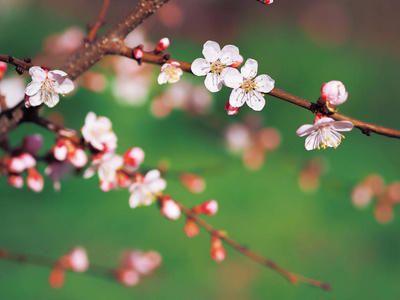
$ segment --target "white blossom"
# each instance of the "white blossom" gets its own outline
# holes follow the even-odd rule
[[[349,121],[335,121],[334,119],[327,117],[322,117],[317,114],[314,124],[306,124],[301,126],[295,133],[300,137],[302,137],[309,134],[305,142],[305,147],[308,151],[321,148],[325,149],[328,147],[338,147],[341,142],[341,139],[345,137],[337,131],[349,131],[353,129],[354,125]]]
[[[112,130],[112,123],[108,118],[104,117],[97,117],[95,113],[89,112],[85,119],[85,124],[81,130],[83,136],[85,140],[91,144],[91,146],[100,151],[112,151],[116,149],[117,138],[115,134]]]
[[[32,78],[32,82],[29,83],[25,90],[25,94],[29,96],[29,102],[31,106],[38,106],[44,103],[49,107],[54,107],[59,101],[59,94],[66,94],[70,92],[74,89],[74,85],[71,79],[66,78],[67,74],[63,71],[59,70],[48,71],[36,66],[29,69],[29,73]]]
[[[232,65],[236,61],[240,60],[239,50],[236,46],[232,45],[228,45],[224,46],[221,51],[219,44],[213,41],[208,41],[204,44],[202,52],[205,58],[199,58],[193,61],[191,68],[194,75],[199,76],[206,76],[205,83],[206,88],[211,92],[217,92],[221,90],[224,78],[224,75],[228,67]]]
[[[135,208],[139,205],[150,205],[156,198],[157,194],[164,190],[166,187],[166,181],[160,177],[160,173],[157,169],[149,171],[141,180],[133,183],[130,188],[131,195],[129,200],[129,204],[131,208]]]
[[[233,89],[229,99],[229,104],[234,107],[241,107],[246,102],[250,108],[256,111],[262,110],[265,105],[265,100],[262,93],[269,93],[274,87],[275,81],[265,74],[255,77],[257,74],[258,64],[256,60],[252,59],[247,59],[247,60],[240,72],[236,69],[230,68],[226,71],[224,79],[225,85]]]
[[[175,83],[179,81],[180,77],[183,73],[182,69],[180,68],[180,64],[177,62],[174,62],[170,63],[166,63],[162,65],[159,76],[158,77],[158,83],[160,84],[171,83]]]

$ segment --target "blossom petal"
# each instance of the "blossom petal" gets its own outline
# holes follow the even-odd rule
[[[244,92],[241,88],[237,88],[232,90],[229,100],[229,104],[234,107],[240,107],[244,104],[246,100],[246,96]]]
[[[37,81],[31,81],[27,86],[25,90],[25,94],[29,96],[32,96],[39,92],[41,89],[42,83]]]
[[[239,59],[239,50],[236,46],[232,45],[227,45],[223,47],[220,53],[219,58],[222,64],[230,66],[231,65],[236,61]]]
[[[258,66],[258,62],[255,60],[250,58],[248,59],[247,59],[244,65],[241,69],[241,73],[244,78],[250,79],[254,78],[257,74]]]
[[[162,191],[166,188],[167,184],[165,180],[163,178],[159,178],[159,179],[153,181],[147,184],[147,187],[151,193],[156,193]]]
[[[144,198],[144,195],[141,190],[137,189],[135,189],[132,193],[129,199],[129,205],[131,208],[135,208],[136,207],[143,202]]]
[[[45,98],[44,102],[47,106],[51,108],[55,106],[59,101],[59,95],[55,93],[51,93],[50,95],[49,93],[49,97]]]
[[[74,84],[71,79],[65,78],[61,78],[55,82],[54,87],[55,92],[62,94],[66,94],[74,90]]]
[[[310,124],[307,124],[303,125],[297,129],[296,134],[300,137],[302,137],[309,134],[313,131],[317,129],[318,128],[314,125]]]
[[[93,167],[88,167],[90,168],[86,169],[83,175],[83,177],[87,179],[88,178],[92,177],[95,173],[97,169],[97,167],[91,166]]]
[[[275,81],[269,76],[264,74],[259,76],[254,80],[254,81],[256,85],[256,90],[263,93],[269,93],[274,87]]]
[[[221,90],[222,86],[222,82],[221,78],[217,75],[213,73],[208,73],[205,80],[205,85],[207,89],[211,92],[217,92]]]
[[[47,75],[46,71],[39,67],[35,66],[29,69],[29,73],[32,78],[32,80],[38,82],[42,82],[46,79]]]
[[[167,79],[167,74],[163,72],[159,74],[158,79],[158,84],[161,84],[159,85],[167,83],[168,77]]]
[[[197,58],[199,59],[194,60],[191,66],[191,69],[194,75],[199,76],[204,76],[208,73],[210,72],[211,68],[210,64],[208,63],[206,59],[201,58]]]
[[[348,121],[337,121],[331,124],[331,128],[338,131],[350,131],[352,130],[354,126],[352,122]]]
[[[202,53],[207,61],[212,62],[216,61],[219,57],[220,53],[220,48],[219,44],[213,41],[208,41],[204,44],[203,49]]]
[[[223,71],[224,75],[223,76],[224,80],[224,84],[228,87],[236,89],[237,88],[242,84],[243,80],[242,76],[238,70],[234,68],[225,68]]]
[[[38,106],[42,104],[43,103],[42,96],[42,92],[40,91],[34,95],[29,97],[29,102],[31,106]]]
[[[265,100],[261,93],[257,91],[252,91],[248,96],[246,102],[250,108],[251,108],[256,111],[260,111],[264,108],[265,104]]]
[[[305,146],[306,150],[310,151],[316,149],[319,145],[320,144],[319,140],[319,136],[318,131],[316,131],[311,134],[311,135],[306,138],[305,142]]]
[[[160,178],[160,171],[156,169],[149,171],[145,176],[143,180],[143,182],[147,184],[148,183],[154,180],[156,180]]]

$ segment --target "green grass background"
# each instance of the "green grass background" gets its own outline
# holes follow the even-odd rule
[[[268,96],[266,106],[262,113],[263,125],[277,128],[283,137],[279,150],[268,154],[264,165],[260,170],[250,171],[244,168],[240,159],[226,151],[222,130],[214,130],[206,126],[206,120],[177,111],[163,119],[155,119],[150,112],[149,103],[140,107],[123,107],[118,105],[109,89],[97,94],[80,87],[75,95],[63,99],[55,109],[63,114],[67,126],[79,130],[88,111],[111,118],[118,139],[118,152],[123,153],[128,147],[141,146],[146,152],[145,166],[156,166],[161,159],[169,160],[172,172],[166,175],[168,186],[166,192],[189,207],[210,199],[217,199],[220,207],[217,216],[206,219],[215,227],[227,230],[230,236],[292,271],[333,284],[333,290],[328,292],[302,284],[294,287],[279,275],[229,248],[225,262],[217,264],[209,258],[209,234],[203,231],[193,241],[183,235],[184,217],[177,221],[170,221],[159,215],[156,205],[132,210],[128,205],[129,193],[125,190],[104,193],[99,190],[97,177],[87,181],[75,176],[63,181],[61,192],[54,192],[48,180],[42,193],[36,194],[25,188],[20,190],[9,187],[4,176],[0,179],[0,247],[16,253],[40,254],[56,259],[77,244],[86,247],[91,262],[111,267],[118,265],[118,257],[123,249],[157,250],[163,257],[162,267],[134,288],[127,288],[112,280],[87,276],[83,274],[67,273],[65,286],[60,289],[52,289],[47,282],[50,269],[0,260],[0,299],[282,299],[395,299],[400,292],[400,248],[398,207],[393,221],[386,225],[378,224],[374,219],[372,206],[360,211],[351,204],[350,190],[369,173],[380,173],[388,183],[399,179],[399,141],[376,135],[368,137],[355,130],[347,134],[339,149],[307,152],[304,148],[304,140],[294,134],[299,125],[313,122],[313,116],[309,112]],[[258,59],[260,72],[267,73],[276,80],[277,87],[310,100],[318,99],[320,84],[336,78],[344,82],[349,93],[348,102],[340,107],[340,112],[374,123],[399,128],[398,74],[400,69],[398,58],[374,50],[361,48],[350,43],[334,48],[317,46],[295,28],[288,26],[262,28],[249,24],[232,43],[238,46],[243,56]],[[28,7],[14,12],[14,17],[0,19],[0,53],[21,57],[32,56],[40,50],[46,35],[63,30],[74,23],[40,7]],[[304,193],[298,188],[297,177],[305,162],[317,156],[325,158],[329,166],[328,172],[322,177],[320,187],[314,193]],[[207,189],[200,195],[191,194],[180,184],[174,170],[206,172]],[[191,61],[200,56],[202,43],[188,40],[172,40],[170,54],[182,60]],[[214,96],[215,115],[226,125],[237,122],[247,114],[255,113],[244,107],[237,116],[227,116],[223,108],[230,91],[225,88]],[[43,133],[48,147],[53,141],[53,135],[33,125],[23,125],[11,134],[12,143],[18,144],[27,133]],[[186,78],[201,85],[203,79],[184,74]],[[157,86],[155,77],[151,97],[163,89]],[[35,21],[35,32],[27,24]],[[214,166],[221,165],[222,169],[216,172]]]

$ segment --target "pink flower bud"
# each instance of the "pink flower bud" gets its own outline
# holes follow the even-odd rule
[[[43,139],[41,135],[39,134],[35,134],[33,135],[32,135],[25,137],[23,143],[23,147],[24,151],[31,153],[36,153],[42,148],[43,144]]]
[[[162,200],[161,199],[161,204],[160,213],[169,219],[174,220],[178,219],[180,216],[181,212],[179,206],[174,202],[176,201],[172,200],[169,196],[164,196]]]
[[[22,176],[18,175],[12,175],[8,176],[8,183],[13,187],[18,188],[22,188],[24,183],[23,178]]]
[[[37,172],[37,170],[33,168],[30,168],[29,170],[28,168],[27,184],[28,187],[35,192],[40,192],[42,191],[44,186],[44,182],[43,178],[41,174]]]
[[[8,167],[9,171],[15,173],[20,173],[25,170],[26,167],[25,166],[24,160],[23,160],[19,157],[14,157],[9,160]]]
[[[240,109],[240,107],[234,107],[230,105],[229,101],[227,101],[225,105],[225,109],[228,115],[234,115],[238,113]]]
[[[239,54],[239,59],[232,64],[231,67],[234,68],[238,68],[243,62],[243,57],[240,55]]]
[[[206,184],[203,178],[200,176],[196,174],[186,173],[182,173],[179,178],[182,183],[187,189],[193,193],[201,193],[205,188]]]
[[[87,270],[89,266],[89,264],[87,254],[85,248],[81,247],[82,246],[78,246],[74,248],[67,254],[63,257],[63,258],[65,262],[65,267],[75,272],[83,272]]]
[[[68,151],[67,145],[65,144],[64,140],[60,140],[54,148],[54,149],[53,153],[55,158],[60,161],[64,161],[67,157]]]
[[[143,162],[145,155],[144,151],[140,148],[138,147],[133,147],[135,148],[128,149],[123,156],[124,162],[126,164],[136,167],[140,165]]]
[[[167,49],[170,45],[170,43],[169,39],[165,37],[166,38],[161,38],[158,43],[158,46],[163,50]]]
[[[199,232],[199,227],[196,222],[191,219],[192,218],[187,218],[186,222],[184,226],[184,232],[187,237],[192,238],[197,236]]]
[[[56,288],[60,288],[64,285],[65,281],[65,273],[64,269],[57,265],[55,266],[54,266],[51,272],[48,280],[51,287]]]
[[[3,78],[5,73],[7,69],[7,63],[3,62],[0,62],[0,81]]]
[[[77,149],[68,155],[69,160],[73,166],[78,167],[76,168],[81,168],[85,166],[87,164],[88,160],[87,156],[84,150],[80,148],[77,148]]]
[[[204,202],[202,205],[203,213],[209,216],[215,215],[216,214],[218,209],[218,205],[217,201],[213,200],[211,200]]]
[[[222,244],[222,240],[218,237],[214,235],[213,235],[211,239],[211,248],[210,255],[213,260],[219,263],[220,262],[222,262],[226,257],[226,251]]]
[[[101,180],[100,183],[100,188],[103,192],[107,192],[113,189],[114,187],[114,186],[113,182],[108,181],[104,180]]]
[[[137,285],[139,283],[140,279],[139,273],[136,270],[127,268],[121,268],[115,271],[115,276],[116,280],[125,285],[130,287],[133,286]]]
[[[141,59],[143,56],[143,51],[140,49],[135,49],[134,52],[134,57],[137,59]]]
[[[121,258],[121,262],[123,267],[130,269],[134,269],[142,275],[146,275],[151,273],[161,265],[161,256],[155,251],[148,251],[144,253],[140,251],[130,251],[123,254]]]
[[[334,105],[339,105],[343,103],[347,100],[348,96],[348,92],[346,91],[345,87],[342,82],[335,80],[325,83],[321,88],[321,97],[331,104]]]
[[[24,153],[19,156],[19,157],[23,162],[25,166],[26,169],[32,168],[36,166],[36,160],[31,154],[27,153]]]

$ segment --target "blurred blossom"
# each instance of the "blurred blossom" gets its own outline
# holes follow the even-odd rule
[[[87,71],[82,75],[83,83],[82,83],[84,87],[91,91],[96,92],[100,92],[104,90],[107,84],[106,77],[102,73],[90,71]]]
[[[166,27],[171,28],[175,28],[179,27],[182,23],[184,19],[184,11],[177,5],[173,2],[170,2],[168,5],[164,6],[162,10],[159,11],[156,15],[162,24]]]
[[[90,112],[86,116],[84,125],[81,129],[82,135],[86,142],[90,143],[92,147],[100,151],[115,151],[117,144],[117,137],[112,130],[112,124],[109,118],[101,116],[97,117],[96,113]]]
[[[175,83],[179,81],[180,77],[183,73],[182,69],[180,68],[180,64],[177,62],[173,62],[171,63],[166,63],[162,65],[159,76],[158,77],[158,83],[160,84],[171,83],[169,84]]]
[[[126,268],[135,270],[141,275],[148,275],[154,271],[161,266],[162,259],[159,253],[155,251],[148,251],[144,252],[136,250],[134,251],[129,251],[124,253],[121,257],[121,265]]]
[[[298,180],[299,186],[302,190],[306,192],[310,192],[314,190],[319,186],[320,182],[320,177],[326,170],[326,163],[323,159],[319,157],[316,157],[311,160],[307,162],[306,166],[301,171],[299,174]]]
[[[383,203],[377,203],[374,210],[375,217],[378,222],[382,224],[385,224],[391,221],[394,213],[393,208],[391,204],[386,202],[381,202]]]
[[[363,180],[363,184],[367,185],[371,190],[372,196],[378,196],[382,194],[384,190],[384,181],[382,177],[380,175],[376,174],[370,174]]]
[[[140,44],[146,45],[149,49],[151,49],[155,47],[155,45],[149,42],[146,35],[145,31],[144,31],[140,28],[134,30],[127,35],[125,39],[125,45],[129,47],[133,48],[139,45]]]
[[[243,153],[243,162],[245,166],[249,169],[258,169],[263,165],[266,155],[264,150],[256,146],[246,148]]]
[[[206,184],[204,178],[199,175],[195,174],[187,173],[182,173],[179,177],[179,178],[181,182],[187,189],[193,193],[199,193],[203,192],[206,186]]]
[[[22,147],[23,151],[25,151],[31,154],[35,154],[42,148],[43,144],[43,139],[41,135],[39,134],[33,134],[35,135],[26,136],[23,141]]]
[[[54,34],[49,36],[46,40],[44,46],[44,50],[47,54],[54,55],[69,55],[75,52],[81,48],[84,43],[85,33],[80,27],[76,27],[69,28],[61,34]]]
[[[15,106],[23,100],[24,98],[26,84],[22,77],[9,77],[11,78],[7,78],[0,80],[0,94],[4,96],[5,98],[5,105],[7,109],[13,108]],[[1,112],[1,108],[0,106],[0,110]]]
[[[138,206],[143,205],[147,206],[153,203],[156,198],[156,195],[163,191],[166,187],[166,182],[161,176],[160,171],[155,169],[148,172],[145,176],[140,178],[135,182],[131,186],[129,190],[131,194],[129,201],[130,208],[134,208]]]
[[[53,186],[54,190],[58,191],[61,188],[60,181],[61,178],[66,176],[72,172],[72,165],[66,161],[54,161],[50,163],[49,163],[45,170],[45,175],[51,179],[53,180]]]
[[[396,204],[400,202],[400,182],[394,182],[387,186],[386,193],[389,203]]]
[[[271,151],[276,150],[279,146],[281,137],[279,131],[273,128],[261,128],[256,134],[256,138],[257,144],[263,148],[267,151]]]
[[[353,203],[356,207],[361,208],[366,207],[371,201],[373,195],[372,190],[370,186],[366,184],[362,184],[355,186],[352,191],[351,196]]]
[[[249,146],[251,142],[251,133],[249,129],[245,126],[241,124],[233,124],[226,128],[225,133],[225,138],[229,149],[232,151],[238,152],[243,150]]]

